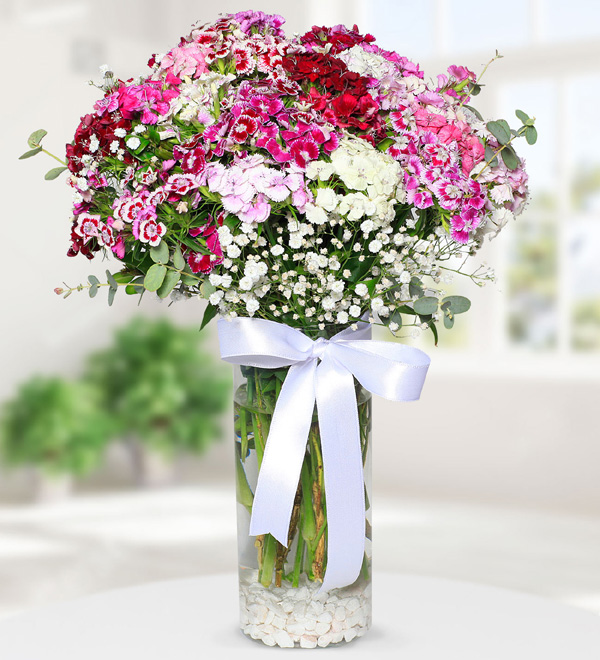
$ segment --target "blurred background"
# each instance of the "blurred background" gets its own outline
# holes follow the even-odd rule
[[[474,306],[434,348],[428,336],[415,341],[433,357],[421,402],[406,405],[377,400],[374,406],[374,516],[376,569],[443,576],[518,589],[600,612],[600,447],[597,414],[600,384],[600,139],[595,120],[600,104],[600,6],[592,0],[505,0],[501,3],[455,0],[316,0],[304,2],[254,0],[252,8],[285,15],[288,33],[306,31],[314,24],[356,23],[383,45],[419,62],[429,78],[445,71],[449,64],[464,64],[478,74],[498,49],[504,57],[487,70],[481,95],[473,102],[486,118],[513,119],[516,107],[535,117],[540,137],[534,148],[519,144],[530,174],[532,200],[526,212],[480,255],[497,271],[498,282],[479,290],[467,279],[455,281],[452,291],[471,297]],[[122,80],[144,71],[150,53],[167,51],[196,20],[215,20],[215,4],[206,2],[144,0],[0,0],[0,38],[5,84],[2,118],[2,322],[0,326],[0,394],[6,438],[0,473],[0,616],[106,589],[164,579],[235,570],[237,559],[229,367],[220,364],[214,328],[197,335],[204,302],[161,303],[145,295],[142,302],[118,295],[112,308],[82,293],[63,300],[53,293],[54,286],[84,282],[91,273],[102,277],[107,264],[67,258],[70,193],[63,181],[45,182],[42,175],[53,165],[48,159],[18,160],[33,129],[48,129],[45,147],[60,154],[98,94],[86,81],[99,79],[99,66],[108,63]],[[220,1],[220,12],[248,10],[250,2]],[[109,420],[98,418],[98,409],[110,410]]]

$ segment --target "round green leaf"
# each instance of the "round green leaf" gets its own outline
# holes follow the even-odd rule
[[[444,314],[444,325],[447,329],[451,329],[453,327],[454,323],[454,317],[450,315],[446,314],[445,316]]]
[[[515,112],[516,116],[520,119],[523,124],[526,124],[529,119],[529,116],[524,112],[520,110],[516,110]]]
[[[418,299],[413,303],[413,307],[416,313],[420,315],[429,315],[433,314],[437,311],[438,305],[438,299],[435,297],[427,296]]]
[[[108,293],[108,306],[112,306],[117,289],[110,287]]]
[[[500,152],[503,160],[506,166],[510,170],[514,170],[518,168],[520,161],[512,147],[507,146]]]
[[[447,309],[446,306],[447,302],[449,305],[449,310],[453,315],[467,312],[471,308],[471,303],[469,299],[465,297],[461,296],[449,296],[443,299],[442,304],[445,310]]]
[[[534,126],[528,126],[525,134],[527,143],[531,145],[535,144],[537,140],[538,135],[537,130]]]
[[[180,272],[173,270],[168,270],[166,274],[162,284],[157,291],[158,296],[161,298],[166,298],[172,291],[179,281],[180,277]]]
[[[150,256],[152,260],[156,263],[167,264],[169,260],[169,251],[167,243],[162,239],[159,245],[150,249]]]
[[[491,121],[486,124],[487,128],[490,132],[498,141],[502,145],[506,144],[511,138],[510,129],[503,125],[507,122],[495,121]]]
[[[175,248],[173,255],[173,264],[176,269],[181,270],[185,267],[185,261],[180,247],[177,245]]]
[[[161,264],[156,263],[150,267],[144,279],[144,286],[147,291],[157,291],[162,284],[166,276],[167,268]]]
[[[88,291],[89,293],[89,298],[93,298],[97,295],[99,286],[97,282],[96,283],[92,283]]]
[[[47,136],[47,131],[43,129],[38,129],[31,134],[28,139],[28,145],[32,148],[40,146],[41,141],[46,134]]]
[[[99,284],[99,281],[97,277],[93,275],[89,275],[88,278],[88,282],[93,285],[94,284]]]

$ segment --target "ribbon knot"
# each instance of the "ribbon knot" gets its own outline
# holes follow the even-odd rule
[[[364,341],[370,339],[370,325],[361,321],[356,330],[349,328],[328,339],[312,340],[297,329],[268,320],[249,318],[236,318],[231,321],[221,319],[218,323],[221,357],[231,363],[270,369],[290,366],[275,406],[256,487],[250,524],[250,535],[271,534],[287,548],[290,521],[316,402],[321,442],[325,496],[327,507],[327,567],[321,590],[351,585],[360,574],[365,548],[365,510],[363,469],[358,412],[354,383],[354,377],[369,391],[392,400],[409,401],[419,398],[430,361],[426,354],[415,348],[390,342]]]
[[[329,340],[322,337],[318,337],[313,343],[312,346],[311,357],[318,359],[322,359],[329,344]]]

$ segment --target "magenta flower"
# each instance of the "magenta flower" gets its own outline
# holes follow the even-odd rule
[[[304,169],[309,161],[316,160],[319,156],[319,148],[316,142],[311,138],[302,138],[294,141],[291,145],[290,152],[296,165]]]

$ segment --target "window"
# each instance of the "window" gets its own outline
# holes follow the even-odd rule
[[[600,355],[600,133],[595,121],[600,100],[600,4],[585,0],[573,0],[567,4],[558,0],[506,0],[500,5],[472,0],[430,0],[418,3],[401,0],[361,0],[362,32],[373,32],[381,46],[395,50],[419,62],[428,78],[442,72],[450,64],[465,64],[478,73],[498,48],[504,59],[493,64],[484,81],[489,83],[475,103],[488,119],[503,117],[518,126],[514,111],[517,107],[536,117],[540,138],[533,148],[523,141],[517,144],[519,154],[525,158],[530,179],[531,202],[522,216],[485,250],[485,255],[498,274],[498,285],[488,285],[479,297],[476,293],[470,314],[460,319],[462,336],[445,344],[449,354],[461,352],[474,357],[479,349],[498,353],[499,362],[529,354],[552,364],[561,361],[572,369],[590,369],[589,354]],[[482,334],[487,335],[485,350],[478,338]],[[459,286],[468,295],[468,281]],[[426,340],[421,343],[427,349],[432,343]]]

